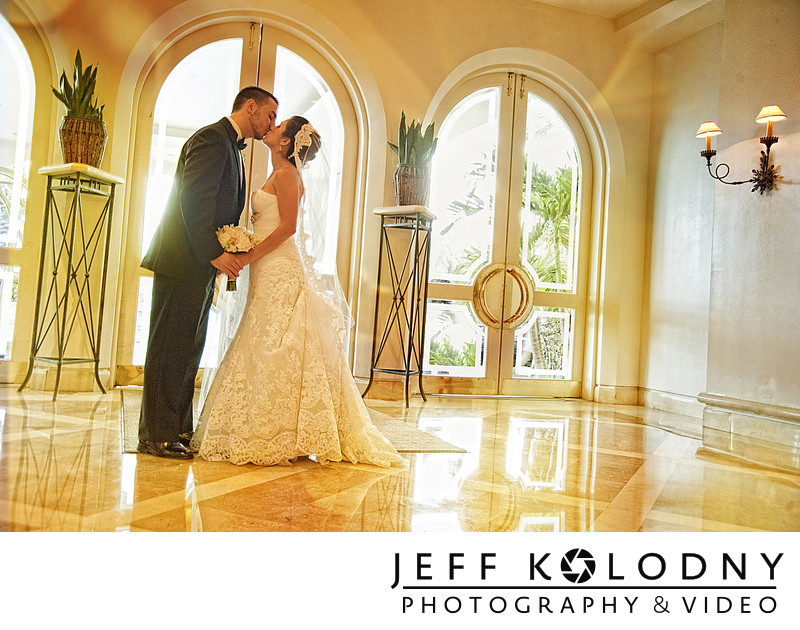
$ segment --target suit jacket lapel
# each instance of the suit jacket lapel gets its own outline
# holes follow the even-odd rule
[[[242,155],[240,151],[236,151],[239,153],[239,168],[241,172],[240,184],[239,197],[239,207],[240,211],[244,206],[246,201],[246,193],[247,183],[244,174],[244,160]]]
[[[237,133],[226,116],[220,122],[224,121],[228,134],[233,145],[234,152],[236,156],[236,164],[237,174],[239,178],[239,195],[238,199],[239,211],[243,208],[246,195],[246,183],[244,173],[244,162],[242,154],[238,148]]]

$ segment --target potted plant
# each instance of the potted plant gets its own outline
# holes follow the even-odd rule
[[[59,90],[51,86],[54,94],[66,107],[67,111],[59,129],[59,133],[64,161],[68,163],[77,162],[96,167],[100,167],[107,139],[106,128],[103,119],[103,105],[98,106],[94,93],[96,84],[97,68],[91,65],[83,68],[79,49],[76,55],[73,71],[72,84],[68,79],[66,73],[62,72],[59,83]]]
[[[393,177],[396,201],[397,205],[427,205],[430,186],[430,163],[437,144],[438,139],[434,137],[434,123],[429,124],[423,133],[421,121],[415,120],[407,127],[404,111],[402,112],[397,144],[388,143],[390,148],[397,154],[399,162]]]

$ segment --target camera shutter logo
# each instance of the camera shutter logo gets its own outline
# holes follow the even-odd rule
[[[583,583],[590,579],[594,573],[596,568],[596,563],[592,555],[587,551],[583,549],[572,549],[563,556],[561,563],[561,570],[565,578],[572,583],[579,584]]]

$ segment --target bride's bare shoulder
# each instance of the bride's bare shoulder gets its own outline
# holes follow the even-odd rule
[[[302,191],[302,180],[296,168],[291,166],[278,169],[271,175],[272,187],[276,193],[282,192],[290,194],[294,191]]]
[[[297,186],[302,189],[302,180],[296,168],[291,165],[286,165],[273,171],[267,179],[261,189],[264,192],[275,195],[278,191],[278,188],[285,189],[289,187]]]

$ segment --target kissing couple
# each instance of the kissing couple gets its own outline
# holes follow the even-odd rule
[[[322,140],[309,121],[297,115],[276,124],[278,100],[260,87],[246,87],[236,96],[230,115],[195,132],[182,147],[167,207],[141,266],[153,271],[154,281],[139,430],[138,452],[172,459],[192,459],[194,450],[204,460],[265,465],[289,464],[299,457],[313,457],[320,463],[346,461],[388,467],[407,463],[373,424],[349,369],[342,340],[350,324],[335,292],[315,269],[305,230],[316,196],[305,189],[302,171],[321,152]],[[241,322],[215,374],[195,429],[192,404],[195,380],[204,346],[216,275],[223,274],[235,279],[246,266],[248,270],[247,301],[230,300],[241,312]],[[247,192],[241,148],[250,137],[265,143],[271,154],[269,173],[260,189],[251,193],[250,214],[256,245],[247,252],[225,252],[217,237],[217,229],[240,222]]]

